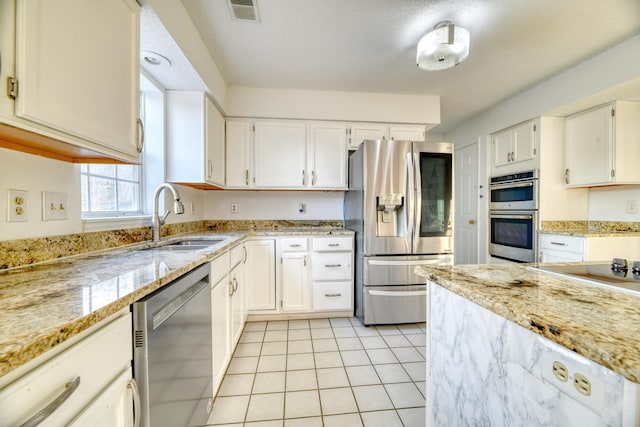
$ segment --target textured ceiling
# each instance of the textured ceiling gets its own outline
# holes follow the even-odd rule
[[[435,129],[443,133],[483,110],[539,82],[640,32],[640,0],[330,0],[257,0],[261,21],[256,23],[233,20],[226,0],[182,0],[185,6],[228,84],[237,86],[431,95],[441,95],[442,124]],[[441,20],[449,20],[471,31],[470,57],[456,68],[430,73],[415,66],[415,45],[420,38]]]

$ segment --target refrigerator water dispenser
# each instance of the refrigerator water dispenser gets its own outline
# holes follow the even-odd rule
[[[403,216],[401,214],[404,198],[401,193],[381,193],[376,198],[377,208],[377,236],[387,236],[391,237],[398,236],[403,236],[404,227],[402,227]]]

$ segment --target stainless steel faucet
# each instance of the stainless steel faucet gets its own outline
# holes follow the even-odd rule
[[[161,219],[159,216],[159,195],[164,188],[169,189],[173,193],[174,201],[174,214],[184,214],[184,207],[180,199],[179,193],[173,185],[168,183],[163,183],[158,186],[154,195],[154,209],[152,223],[153,242],[158,242],[160,239],[160,229],[170,212],[171,211],[166,211]]]

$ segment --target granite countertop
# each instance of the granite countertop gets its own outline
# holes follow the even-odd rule
[[[495,265],[462,265],[448,266],[418,267],[416,271],[429,280],[509,320],[622,375],[634,383],[640,383],[640,297],[530,269],[525,266]]]
[[[560,235],[580,237],[640,237],[640,232],[628,231],[595,230],[593,230],[586,228],[580,228],[576,229],[552,230],[539,230],[537,234]]]
[[[59,344],[105,319],[198,266],[212,260],[218,255],[242,242],[245,238],[255,236],[322,235],[353,235],[353,231],[334,228],[308,228],[254,229],[247,231],[193,233],[163,239],[162,244],[186,238],[208,237],[223,238],[222,242],[204,249],[192,251],[139,250],[156,246],[149,242],[64,258],[59,260],[0,271],[0,378]]]

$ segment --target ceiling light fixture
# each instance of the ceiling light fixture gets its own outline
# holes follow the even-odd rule
[[[172,67],[171,61],[167,58],[157,53],[149,51],[140,51],[140,61],[142,66],[149,66],[156,67],[164,69]]]
[[[457,65],[465,60],[469,53],[469,48],[470,36],[468,31],[464,28],[456,26],[450,21],[443,21],[434,26],[434,29],[421,38],[417,46],[417,56],[416,61],[419,68],[427,70],[440,70],[449,68]]]

